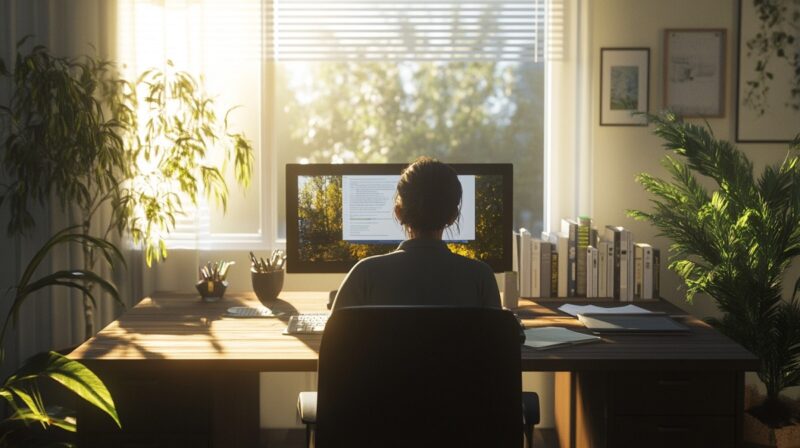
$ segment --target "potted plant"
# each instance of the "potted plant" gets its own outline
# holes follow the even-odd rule
[[[663,138],[665,147],[678,157],[665,156],[663,164],[672,177],[670,181],[642,173],[636,179],[652,196],[653,210],[648,212],[635,210],[628,212],[632,217],[650,222],[665,236],[671,240],[669,268],[676,272],[685,283],[688,302],[698,293],[708,294],[716,301],[721,317],[708,320],[712,325],[759,357],[762,365],[757,375],[766,387],[766,398],[759,406],[749,409],[749,415],[756,418],[771,428],[799,428],[800,415],[780,394],[785,388],[800,385],[800,279],[795,283],[792,295],[784,301],[782,294],[784,276],[789,265],[800,252],[800,135],[791,143],[787,156],[780,165],[766,167],[758,177],[754,177],[752,162],[729,142],[716,139],[707,128],[684,122],[674,114],[668,112],[651,118],[655,124],[655,134]],[[713,181],[714,189],[710,192],[700,180],[700,176]]]
[[[14,70],[10,72],[0,60],[0,75],[12,79],[12,95],[8,106],[0,106],[0,119],[6,124],[0,137],[0,166],[11,181],[0,187],[0,206],[6,203],[11,211],[7,229],[9,234],[24,234],[36,224],[30,209],[35,204],[43,205],[54,195],[63,209],[76,212],[78,226],[74,232],[109,242],[129,234],[135,243],[143,243],[147,265],[166,256],[167,252],[163,238],[174,226],[176,218],[190,205],[196,205],[200,193],[215,198],[220,205],[226,205],[228,191],[224,176],[227,160],[232,158],[236,180],[245,187],[249,183],[253,161],[253,148],[243,134],[232,131],[228,125],[228,110],[222,119],[216,112],[214,101],[190,74],[175,70],[170,62],[167,71],[147,70],[133,83],[120,78],[112,63],[88,56],[68,58],[54,56],[44,46],[36,46],[28,53],[21,52],[24,40],[19,43]],[[84,284],[85,339],[94,334],[92,290],[97,281],[86,277]],[[83,271],[91,271],[98,260],[94,245],[83,244]],[[215,160],[208,156],[212,147],[220,148],[222,156]]]

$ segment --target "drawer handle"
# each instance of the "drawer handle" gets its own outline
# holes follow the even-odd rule
[[[685,379],[661,379],[656,383],[660,386],[684,386],[689,385],[690,381],[691,380]]]
[[[658,426],[657,428],[658,432],[667,433],[677,433],[688,432],[690,428],[683,426]]]

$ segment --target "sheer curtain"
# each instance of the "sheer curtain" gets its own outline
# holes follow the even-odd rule
[[[550,28],[559,38],[548,40],[550,56],[547,66],[545,116],[545,228],[560,229],[560,219],[582,215],[592,216],[592,208],[590,191],[592,155],[590,122],[592,108],[596,106],[591,97],[591,47],[589,43],[592,0],[550,0]]]
[[[94,55],[101,58],[114,59],[116,55],[116,2],[112,0],[0,0],[0,56],[9,68],[13,66],[17,42],[26,36],[31,36],[26,44],[28,49],[33,45],[45,45],[56,55],[63,56]],[[42,350],[67,348],[82,342],[84,319],[80,294],[64,288],[51,288],[30,298],[22,310],[18,325],[9,331],[5,345],[6,356],[2,366],[3,372],[7,373],[29,356]],[[0,240],[0,253],[5,254],[0,260],[0,289],[5,293],[6,288],[14,284],[33,254],[50,235],[76,222],[76,218],[69,211],[64,212],[54,204],[36,211],[36,229],[30,237],[7,237],[4,227]],[[128,252],[128,271],[115,274],[98,264],[97,272],[107,278],[114,278],[122,295],[128,303],[139,294],[140,264],[133,253]],[[38,274],[42,275],[59,270],[82,266],[82,253],[78,247],[56,251]],[[121,311],[107,296],[98,300],[98,307],[94,316],[96,329],[102,328]],[[10,96],[10,83],[4,79],[0,85],[0,102],[7,103]],[[11,297],[8,293],[2,302],[0,317],[5,318]]]
[[[592,207],[590,194],[592,154],[590,130],[591,108],[595,106],[590,97],[591,67],[591,57],[588,39],[592,0],[548,0],[548,7],[545,90],[544,207],[544,229],[549,230],[559,230],[561,218],[591,215]],[[554,426],[554,374],[537,372],[523,374],[523,389],[539,392],[542,418],[540,427],[546,428]]]

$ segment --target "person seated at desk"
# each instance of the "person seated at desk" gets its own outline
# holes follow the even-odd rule
[[[436,305],[500,307],[500,295],[492,269],[485,263],[452,253],[442,239],[444,231],[459,219],[462,189],[456,173],[450,166],[432,158],[420,157],[404,170],[398,183],[395,199],[394,215],[403,227],[408,238],[393,252],[363,259],[352,268],[341,285],[333,303],[332,310],[344,307],[372,305]]]

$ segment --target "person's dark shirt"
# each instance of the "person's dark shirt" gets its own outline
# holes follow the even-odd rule
[[[397,250],[388,254],[370,257],[362,260],[353,267],[339,288],[332,310],[352,306],[377,305],[428,305],[473,306],[500,308],[500,295],[492,269],[485,263],[452,253],[443,240],[418,238],[404,241]]]

